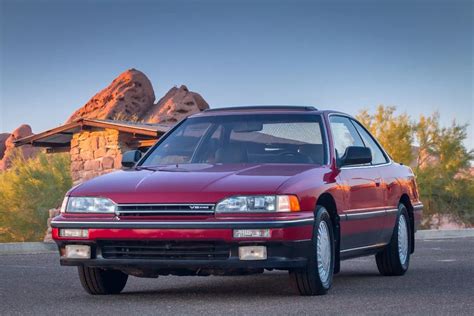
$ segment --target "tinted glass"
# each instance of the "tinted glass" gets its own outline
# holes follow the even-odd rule
[[[373,165],[386,163],[388,161],[383,152],[373,138],[358,122],[354,121],[352,121],[363,140],[363,141],[367,147],[371,149],[372,157],[372,163]]]
[[[237,115],[198,117],[188,119],[156,146],[141,165],[146,166],[169,164],[200,163],[291,163],[322,164],[326,163],[325,140],[321,126],[321,119],[319,115],[291,115],[273,114],[271,115]]]
[[[363,142],[352,123],[347,117],[337,116],[330,116],[330,124],[333,137],[334,146],[336,151],[337,158],[341,158],[344,154],[347,147],[352,146],[364,146]]]

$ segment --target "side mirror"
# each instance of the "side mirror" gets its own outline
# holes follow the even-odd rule
[[[345,152],[341,159],[340,158],[341,166],[350,165],[354,165],[370,163],[372,160],[372,156],[370,148],[357,146],[351,146],[347,147]]]
[[[122,166],[128,168],[132,168],[140,159],[142,155],[142,153],[138,150],[131,150],[133,151],[128,151],[123,154],[122,159],[122,163],[121,161]]]

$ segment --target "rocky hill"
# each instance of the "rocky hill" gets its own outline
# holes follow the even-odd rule
[[[15,148],[14,141],[16,140],[33,134],[30,125],[23,124],[16,129],[10,134],[6,133],[0,135],[0,171],[8,168],[11,166],[11,162],[14,156],[15,151],[21,151],[24,158],[29,158],[35,155],[38,151],[40,150],[29,145],[22,146],[18,148]]]
[[[67,122],[71,122],[80,118],[114,119],[136,121],[151,123],[156,123],[173,124],[185,117],[203,110],[209,108],[207,102],[196,92],[189,91],[187,87],[183,85],[180,87],[172,87],[156,104],[154,91],[151,83],[145,74],[135,69],[129,69],[114,79],[110,85],[92,97],[84,106],[79,109],[69,118]]]

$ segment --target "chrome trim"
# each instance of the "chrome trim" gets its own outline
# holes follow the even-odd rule
[[[117,207],[115,213],[117,216],[124,215],[122,216],[139,215],[156,214],[158,217],[160,214],[184,214],[188,215],[201,214],[206,214],[210,215],[214,214],[215,210],[215,204],[207,203],[163,203],[165,204],[157,203],[130,203],[128,204],[116,204]],[[168,209],[160,209],[162,208],[170,208]],[[140,209],[141,206],[144,209]],[[132,209],[137,208],[139,209]]]
[[[422,204],[416,204],[418,205],[414,205],[413,208],[414,211],[422,211],[424,207],[424,205]]]
[[[214,214],[214,210],[136,210],[134,211],[117,211],[114,213],[118,216],[126,214],[143,214],[150,213],[155,214],[159,213],[170,214],[190,214],[188,215],[197,214]]]
[[[213,207],[216,205],[212,203],[171,203],[167,204],[157,203],[130,203],[128,204],[117,204],[118,207],[140,206],[208,206]]]
[[[359,220],[368,219],[376,217],[385,216],[386,214],[385,210],[380,210],[382,211],[373,211],[348,214],[346,214],[346,220],[350,221],[353,220]]]
[[[284,220],[260,221],[215,221],[211,222],[197,221],[133,221],[126,221],[122,220],[118,221],[52,221],[51,226],[55,228],[125,228],[148,229],[152,228],[163,229],[172,228],[181,229],[202,228],[280,228],[288,226],[295,226],[307,224],[312,224],[315,220],[312,218],[304,218],[306,219]]]
[[[378,244],[377,244],[366,246],[359,247],[346,249],[344,250],[340,250],[340,253],[350,252],[351,251],[364,250],[376,248],[383,247],[387,245],[386,243],[380,243]]]
[[[369,211],[357,213],[349,213],[345,214],[349,217],[351,216],[362,215],[368,215],[381,214],[386,212],[386,210],[380,210],[376,211]]]
[[[358,212],[350,213],[351,210],[345,212],[344,214],[340,215],[342,220],[350,221],[351,220],[361,220],[366,219],[383,216],[393,213],[398,212],[398,209],[394,208],[390,209],[386,209],[370,211]]]
[[[397,208],[393,208],[391,209],[387,209],[386,212],[387,214],[392,213],[398,213],[399,211],[399,209]]]

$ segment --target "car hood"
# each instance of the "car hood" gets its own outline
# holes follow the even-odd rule
[[[119,171],[101,176],[88,181],[71,190],[70,196],[98,196],[110,198],[117,203],[214,203],[228,196],[240,194],[278,194],[281,186],[291,178],[317,168],[315,165],[297,165],[275,164],[256,165],[242,164],[216,165],[204,164],[190,164],[186,165],[154,167],[149,169],[135,169]]]

